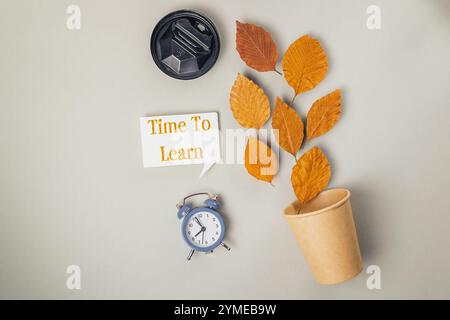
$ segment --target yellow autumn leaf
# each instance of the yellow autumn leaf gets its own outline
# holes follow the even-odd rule
[[[336,123],[339,120],[341,112],[341,91],[338,89],[314,102],[307,115],[307,140],[321,136],[330,130]]]
[[[245,167],[250,175],[251,175],[257,179],[271,183],[278,169],[278,164],[277,159],[274,153],[271,148],[264,143],[258,139],[254,137],[249,137],[248,140],[245,151]]]
[[[293,108],[290,107],[278,97],[277,98],[272,117],[272,128],[280,146],[286,151],[295,156],[301,146],[304,136],[304,126],[300,117]]]
[[[231,91],[230,96],[230,106],[234,117],[241,126],[245,128],[252,128],[257,129],[261,128],[270,116],[270,107],[269,100],[264,91],[248,78],[240,74],[238,74]]]
[[[293,167],[291,175],[291,182],[295,193],[298,199],[301,203],[305,203],[311,200],[319,194],[327,185],[331,176],[331,169],[328,161],[322,152],[318,147],[314,147],[307,152],[299,159],[294,167]]]
[[[318,40],[305,35],[300,38],[290,45],[283,58],[282,63],[285,78],[291,87],[293,88],[296,95],[314,88],[320,82],[324,79],[328,69],[327,57]]]

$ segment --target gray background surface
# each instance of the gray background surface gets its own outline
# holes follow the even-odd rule
[[[0,149],[0,298],[274,298],[300,299],[313,298],[450,298],[450,244],[449,149],[450,122],[449,63],[449,1],[127,1],[73,0],[34,1],[2,0],[0,4]],[[235,19],[262,25],[273,34],[281,53],[298,37],[306,33],[319,38],[329,55],[330,68],[326,79],[317,88],[298,97],[294,107],[304,115],[313,101],[339,86],[343,91],[343,117],[333,131],[316,141],[332,162],[333,175],[330,187],[349,187],[365,265],[377,264],[382,269],[382,290],[366,289],[367,273],[361,273],[355,280],[336,286],[316,285],[282,215],[283,208],[295,199],[289,180],[292,159],[284,153],[275,188],[250,177],[241,165],[217,165],[199,181],[200,165],[142,169],[138,117],[149,115],[219,111],[221,128],[239,128],[228,107],[229,90],[238,71],[256,78],[273,100],[277,94],[289,98],[292,89],[275,73],[259,74],[246,68],[235,50]],[[151,30],[164,14],[182,8],[192,8],[208,14],[220,30],[223,48],[217,64],[208,74],[194,81],[176,81],[162,74],[153,63],[148,47]],[[174,204],[187,193],[204,189],[222,194],[229,228],[226,241],[234,248],[230,253],[221,250],[210,256],[197,255],[189,264],[185,260],[187,249],[181,238]],[[82,15],[81,31],[69,31],[66,27],[66,9],[69,4],[79,4]],[[382,9],[382,30],[376,31],[366,29],[366,8],[373,3]],[[82,290],[66,289],[66,268],[73,263],[82,269]]]

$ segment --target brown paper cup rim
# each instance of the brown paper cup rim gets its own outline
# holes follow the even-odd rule
[[[333,189],[329,189],[324,191],[320,194],[318,195],[325,195],[326,193],[340,191],[344,191],[345,195],[341,199],[336,202],[332,203],[332,204],[321,209],[306,213],[294,214],[286,214],[287,210],[291,208],[292,204],[286,208],[285,208],[284,212],[284,216],[289,219],[296,218],[304,218],[324,213],[332,209],[337,208],[343,205],[350,197],[351,193],[348,189],[342,188],[337,188]],[[314,201],[317,199],[314,199],[310,201]],[[293,204],[297,202],[296,200]]]

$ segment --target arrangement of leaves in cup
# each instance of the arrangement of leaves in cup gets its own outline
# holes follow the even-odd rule
[[[289,104],[277,96],[272,114],[272,125],[273,131],[281,148],[295,158],[296,163],[292,169],[291,178],[292,187],[300,203],[305,203],[316,197],[327,185],[331,176],[331,170],[328,160],[320,149],[316,146],[312,147],[298,159],[297,154],[305,143],[326,133],[333,128],[340,117],[341,111],[341,91],[338,89],[316,100],[308,111],[305,125],[301,117],[292,106],[297,96],[316,87],[325,77],[328,70],[328,62],[326,54],[318,40],[306,35],[300,37],[289,46],[282,59],[282,73],[277,68],[279,57],[277,46],[270,34],[260,26],[236,21],[236,48],[242,60],[251,68],[260,72],[274,72],[284,77],[289,85],[293,90],[293,95]],[[261,129],[271,116],[271,108],[269,99],[263,90],[250,79],[239,73],[230,92],[230,104],[232,113],[238,124],[245,128]],[[271,148],[257,137],[248,137],[245,153],[245,167],[250,175],[259,180],[271,183],[278,169],[278,160]]]

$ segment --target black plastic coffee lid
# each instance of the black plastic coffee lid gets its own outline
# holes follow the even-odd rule
[[[188,10],[181,10],[170,13],[160,20],[154,29],[151,38],[150,47],[153,58],[156,64],[163,72],[171,77],[185,80],[197,78],[209,71],[215,63],[218,57],[220,49],[220,42],[219,35],[213,23],[205,16],[196,12]]]

